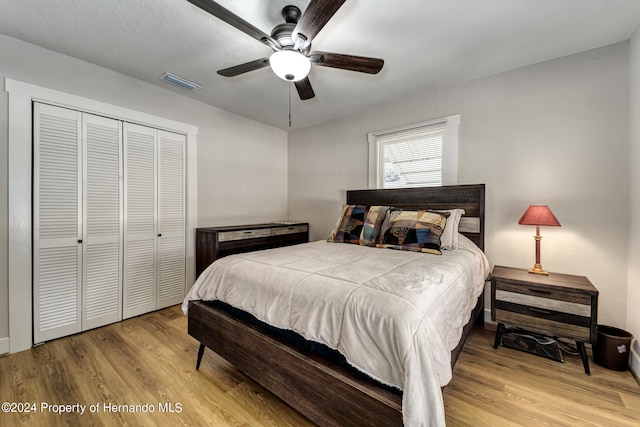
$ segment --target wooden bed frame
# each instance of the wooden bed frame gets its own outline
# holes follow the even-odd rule
[[[216,304],[202,301],[193,301],[189,304],[188,333],[200,342],[196,370],[200,365],[205,347],[208,347],[312,421],[323,426],[359,425],[364,426],[402,426],[401,392],[386,387],[353,370],[323,358],[302,348],[270,330]],[[346,203],[350,204],[373,205],[386,205],[411,209],[442,209],[461,208],[467,211],[460,224],[460,231],[484,250],[484,184],[420,188],[348,191]],[[452,352],[451,363],[453,367],[474,324],[484,325],[484,292],[480,296],[458,345]]]

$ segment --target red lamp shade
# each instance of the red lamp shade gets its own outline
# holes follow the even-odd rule
[[[549,273],[542,269],[540,261],[540,241],[542,237],[540,235],[540,226],[559,226],[561,225],[547,205],[530,205],[518,222],[521,225],[536,225],[535,246],[535,263],[533,268],[528,270],[530,273],[548,275]]]
[[[518,222],[519,224],[524,225],[549,226],[561,226],[561,225],[547,205],[530,205]]]

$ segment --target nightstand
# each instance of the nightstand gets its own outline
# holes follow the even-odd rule
[[[505,324],[552,337],[575,340],[586,374],[590,375],[588,361],[584,344],[588,343],[595,344],[597,337],[597,311],[598,291],[586,277],[565,274],[551,273],[547,276],[530,273],[525,269],[495,266],[491,275],[492,319],[498,323],[494,345],[496,349],[500,343]]]

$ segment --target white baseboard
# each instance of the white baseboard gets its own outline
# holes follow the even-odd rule
[[[486,308],[485,307],[484,314],[484,321],[487,322],[492,322],[491,315],[491,310]]]
[[[629,366],[629,367],[637,381],[640,383],[640,355],[639,355],[635,352],[633,348],[632,349],[630,353]]]
[[[0,341],[0,355],[6,354],[9,353],[9,347],[10,349],[9,343],[9,339],[8,337],[6,338],[1,338]]]

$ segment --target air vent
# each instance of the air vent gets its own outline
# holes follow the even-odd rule
[[[167,82],[178,86],[184,89],[192,91],[201,88],[202,86],[170,73],[166,73],[160,78]]]

